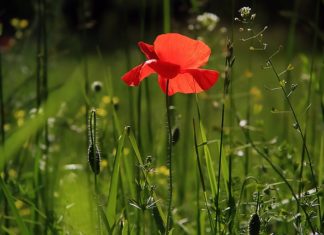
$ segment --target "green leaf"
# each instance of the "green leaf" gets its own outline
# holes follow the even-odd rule
[[[204,145],[204,152],[207,169],[208,177],[210,184],[213,197],[214,196],[216,195],[216,191],[217,185],[215,173],[213,166],[213,163],[211,157],[210,151],[208,145]],[[199,123],[202,140],[204,143],[207,142],[207,138],[204,127],[199,117]]]
[[[123,148],[124,146],[124,142],[126,134],[126,130],[125,129],[123,133],[120,137],[118,141],[118,145],[114,163],[112,176],[110,184],[108,200],[107,205],[107,217],[109,225],[110,228],[114,225],[116,218],[117,198],[117,194],[119,186],[118,182],[119,180],[120,164],[122,153]]]
[[[122,235],[128,235],[128,232],[129,228],[128,230],[129,224],[127,220],[125,220],[124,223],[122,230]]]

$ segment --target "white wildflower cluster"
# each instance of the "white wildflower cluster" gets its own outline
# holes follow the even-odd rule
[[[213,31],[216,27],[218,23],[220,20],[218,16],[212,13],[206,12],[202,14],[197,16],[195,22],[196,20],[195,24],[191,24],[188,26],[189,30],[192,30],[197,29],[197,30],[201,29],[205,29],[209,31]]]
[[[251,8],[249,7],[241,7],[243,8],[239,9],[239,12],[242,18],[244,18],[249,17],[251,12]]]
[[[214,30],[217,25],[218,21],[219,23],[219,18],[216,14],[206,12],[202,14],[197,16],[197,21],[198,23],[209,31],[210,31]]]

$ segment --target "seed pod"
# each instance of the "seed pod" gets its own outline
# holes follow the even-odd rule
[[[260,229],[260,219],[257,213],[256,213],[252,215],[250,220],[249,223],[249,235],[259,235]]]
[[[89,128],[89,138],[88,157],[88,161],[92,170],[95,175],[99,174],[100,170],[100,159],[101,161],[100,153],[99,149],[96,143],[96,110],[94,109],[90,111]]]
[[[172,129],[172,144],[175,145],[178,141],[180,137],[180,129],[177,127],[176,127]]]
[[[88,152],[88,160],[91,168],[94,174],[96,174],[96,175],[100,173],[100,162],[101,160],[99,148],[96,145],[95,149],[94,146],[92,143],[89,145]]]
[[[98,81],[94,81],[91,86],[92,90],[95,92],[100,92],[102,89],[102,85],[103,87],[102,82]]]

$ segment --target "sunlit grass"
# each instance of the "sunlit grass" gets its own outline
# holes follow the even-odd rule
[[[39,227],[43,232],[45,220],[49,231],[55,234],[153,234],[164,233],[167,224],[168,204],[168,178],[170,174],[167,164],[167,136],[165,100],[154,75],[148,78],[141,86],[143,94],[140,101],[135,87],[132,94],[119,78],[133,65],[137,65],[141,58],[134,42],[125,55],[123,47],[110,52],[96,51],[86,54],[89,83],[89,91],[85,91],[83,58],[60,51],[50,51],[48,58],[48,97],[36,112],[36,72],[35,45],[1,54],[4,94],[5,122],[3,127],[6,132],[5,144],[0,146],[0,170],[7,166],[9,178],[7,182],[1,180],[1,209],[0,218],[9,221],[10,228],[2,224],[1,232],[32,234],[34,223],[40,223]],[[179,139],[173,147],[173,195],[170,226],[174,234],[207,234],[217,231],[221,234],[226,231],[247,232],[251,215],[257,214],[261,219],[261,231],[265,234],[271,233],[284,234],[295,233],[295,223],[306,233],[311,232],[310,222],[317,232],[321,230],[317,207],[319,202],[323,212],[323,192],[324,142],[322,122],[323,118],[320,108],[323,92],[321,59],[317,53],[297,52],[286,64],[286,58],[280,53],[274,57],[271,64],[279,74],[289,68],[292,81],[297,87],[284,87],[289,92],[283,97],[280,90],[283,84],[270,69],[266,69],[269,58],[280,46],[275,42],[281,40],[274,28],[263,38],[270,44],[265,51],[255,52],[249,50],[249,45],[239,40],[239,28],[234,27],[235,39],[234,48],[235,62],[233,66],[230,97],[223,97],[226,34],[216,32],[203,35],[205,40],[213,48],[208,68],[222,71],[222,77],[212,89],[196,96],[178,94],[173,97],[173,106],[170,111],[173,127],[179,128]],[[95,136],[101,154],[100,173],[94,178],[87,159],[88,139],[88,127],[85,122],[87,114],[86,104],[97,111]],[[305,163],[302,183],[299,182],[300,160],[304,145],[300,133],[305,130],[307,142],[317,182],[312,178],[309,163]],[[34,140],[43,135],[44,120],[48,120],[48,155],[41,154],[45,145]],[[168,1],[164,1],[164,31],[169,31],[171,22]],[[290,102],[301,126],[296,128],[296,120],[283,102],[288,93]],[[314,62],[312,80],[313,84],[309,90],[309,67]],[[131,121],[130,110],[136,110],[140,103],[140,124],[137,112]],[[3,215],[5,197],[9,207],[9,215]],[[92,89],[91,84],[96,81],[100,82],[101,90]],[[297,202],[293,197],[290,187],[302,197]],[[47,201],[52,204],[53,211],[45,211]],[[35,208],[34,197],[39,192],[38,208]],[[39,185],[35,185],[34,177],[39,174]],[[222,104],[224,104],[224,124],[222,127]],[[218,225],[214,220],[219,209]],[[20,201],[24,202],[24,207],[16,206]],[[191,1],[196,8],[199,1]],[[36,212],[38,221],[32,221]],[[223,142],[219,141],[223,130]],[[303,210],[295,209],[302,204]],[[250,160],[246,163],[246,152]],[[219,159],[221,147],[223,156]],[[33,165],[39,160],[39,167]],[[249,108],[249,118],[245,115]],[[310,216],[308,223],[305,214]],[[192,123],[194,118],[195,132]],[[315,189],[318,185],[318,196]]]

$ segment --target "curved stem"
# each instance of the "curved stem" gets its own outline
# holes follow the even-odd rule
[[[169,107],[170,105],[170,99],[168,94],[169,92],[169,79],[167,80],[166,89],[166,99],[167,119],[168,136],[167,153],[167,161],[169,169],[169,192],[167,218],[167,223],[166,227],[165,234],[168,234],[169,231],[171,226],[171,218],[172,198],[173,189],[172,174],[172,139],[171,120]]]

